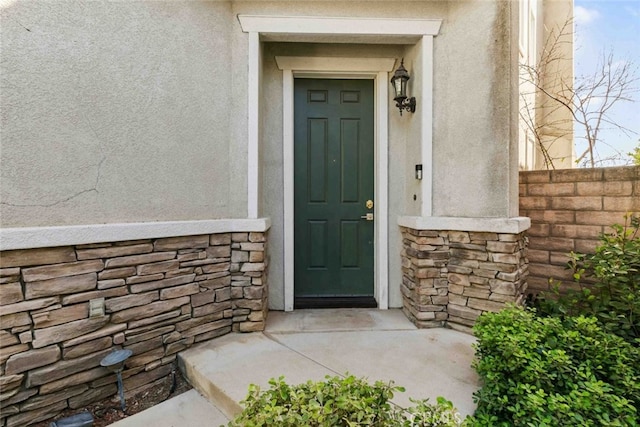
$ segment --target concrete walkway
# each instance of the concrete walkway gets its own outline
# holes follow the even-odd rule
[[[448,329],[416,329],[399,310],[350,309],[322,310],[301,310],[290,313],[271,312],[265,333],[231,334],[195,346],[179,355],[181,365],[189,381],[212,405],[189,392],[189,396],[182,395],[132,417],[114,424],[118,427],[141,425],[153,425],[158,427],[204,425],[221,425],[241,410],[239,403],[246,395],[249,384],[253,383],[268,389],[268,380],[283,375],[288,383],[294,384],[312,380],[322,380],[327,375],[343,375],[347,373],[373,381],[392,381],[406,388],[406,392],[397,394],[392,401],[402,406],[410,405],[409,398],[429,398],[433,402],[438,395],[453,401],[463,416],[473,413],[475,407],[471,396],[478,387],[478,379],[472,368],[474,337]]]
[[[201,426],[216,427],[228,424],[228,419],[212,403],[208,401],[197,391],[193,389],[163,402],[158,405],[114,423],[110,426],[125,427],[192,427]]]

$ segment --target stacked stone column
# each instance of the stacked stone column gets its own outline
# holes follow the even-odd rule
[[[231,294],[233,301],[233,313],[234,331],[244,332],[263,331],[268,311],[266,282],[267,264],[265,257],[267,243],[265,233],[233,233],[231,247]]]
[[[487,311],[499,311],[508,303],[520,304],[524,301],[527,284],[526,238],[524,233],[515,234],[482,232],[417,230],[402,227],[403,249],[402,255],[403,275],[402,291],[404,312],[419,327],[447,326],[469,332],[478,316]]]
[[[450,257],[449,248],[446,242],[446,232],[443,236],[438,231],[418,230],[403,228],[403,241],[402,262],[403,278],[401,288],[404,302],[403,309],[408,318],[419,327],[442,327],[447,319],[448,291],[447,266]]]

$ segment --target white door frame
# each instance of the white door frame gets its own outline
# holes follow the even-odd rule
[[[426,179],[422,188],[423,198],[422,215],[431,215],[431,141],[432,121],[433,37],[439,34],[442,19],[415,19],[279,16],[237,15],[243,32],[248,33],[247,60],[248,79],[247,114],[248,137],[247,146],[247,218],[259,218],[260,185],[259,145],[260,133],[260,91],[262,75],[262,57],[261,40],[272,41],[303,42],[329,35],[333,42],[364,43],[421,44],[423,66],[422,105],[421,111],[422,127],[422,159]],[[293,275],[293,76],[314,75],[324,77],[372,78],[375,82],[376,151],[375,170],[376,202],[374,213],[376,219],[375,234],[375,295],[380,309],[388,309],[388,219],[387,215],[388,161],[388,72],[392,70],[387,64],[394,58],[304,58],[296,60],[290,57],[288,65],[283,62],[279,65],[283,72],[283,123],[284,187],[285,311],[292,311],[294,302]]]
[[[396,62],[395,58],[332,58],[310,57],[276,57],[277,67],[283,71],[283,162],[284,184],[284,286],[285,311],[293,311],[294,301],[294,123],[294,77],[372,79],[374,83],[374,216],[374,296],[380,309],[388,309],[388,122],[388,84],[389,74]]]

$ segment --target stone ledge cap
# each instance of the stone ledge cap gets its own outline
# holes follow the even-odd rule
[[[417,230],[441,230],[462,231],[485,232],[490,232],[514,234],[518,234],[530,228],[531,224],[530,218],[526,217],[481,218],[459,217],[431,217],[409,216],[400,216],[398,219],[398,225]]]
[[[30,249],[34,248],[64,246],[97,243],[196,235],[236,232],[266,232],[272,224],[270,218],[246,219],[225,219],[207,220],[124,223],[39,227],[29,227],[7,228],[0,229],[0,250]]]

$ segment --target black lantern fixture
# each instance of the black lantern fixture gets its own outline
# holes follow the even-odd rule
[[[394,89],[394,99],[396,102],[396,107],[398,107],[402,116],[403,109],[415,114],[416,106],[416,101],[415,97],[407,97],[407,93],[406,90],[408,81],[410,77],[407,71],[404,67],[402,58],[400,66],[395,72],[391,80],[391,83]]]

